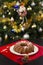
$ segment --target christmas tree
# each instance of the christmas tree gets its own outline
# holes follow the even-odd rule
[[[23,39],[30,39],[34,38],[43,37],[43,0],[17,0],[19,1],[15,0],[5,0],[3,1],[4,0],[0,1],[0,44],[4,42],[5,43],[7,43],[11,41],[12,42],[16,40]]]

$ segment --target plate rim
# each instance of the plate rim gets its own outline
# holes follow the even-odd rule
[[[23,56],[28,54],[20,54],[20,53],[18,53],[15,51],[13,49],[15,45],[12,45],[12,46],[11,45],[9,49],[12,54],[15,54],[20,56]],[[28,53],[29,56],[36,54],[39,51],[39,48],[36,45],[34,45],[34,48],[37,48],[37,51],[35,52]],[[12,49],[12,50],[11,49]],[[12,50],[13,50],[13,51]]]

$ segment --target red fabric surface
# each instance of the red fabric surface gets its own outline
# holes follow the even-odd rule
[[[10,46],[11,46],[17,43],[15,42],[12,43],[1,47],[0,48],[0,53],[5,56],[11,60],[13,60],[15,62],[20,63],[18,64],[23,65],[23,62],[19,59],[23,58],[23,56],[19,56],[11,53],[9,50]],[[32,44],[36,45],[39,49],[39,51],[35,54],[31,56],[29,56],[29,61],[31,61],[36,59],[43,55],[43,46],[40,46],[34,43]],[[19,40],[22,41],[28,41],[26,40]]]

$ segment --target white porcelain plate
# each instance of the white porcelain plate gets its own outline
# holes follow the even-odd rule
[[[10,48],[10,52],[14,54],[22,56],[23,56],[28,54],[21,54],[15,51],[14,49],[14,45],[13,44]],[[34,45],[34,52],[29,53],[28,55],[32,55],[35,54],[39,51],[38,47]]]

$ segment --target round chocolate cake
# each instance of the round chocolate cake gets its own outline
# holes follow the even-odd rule
[[[34,52],[34,45],[31,43],[25,43],[27,42],[23,43],[21,42],[16,44],[15,44],[14,48],[14,52],[15,50],[16,52],[21,54],[25,54],[29,53]]]

